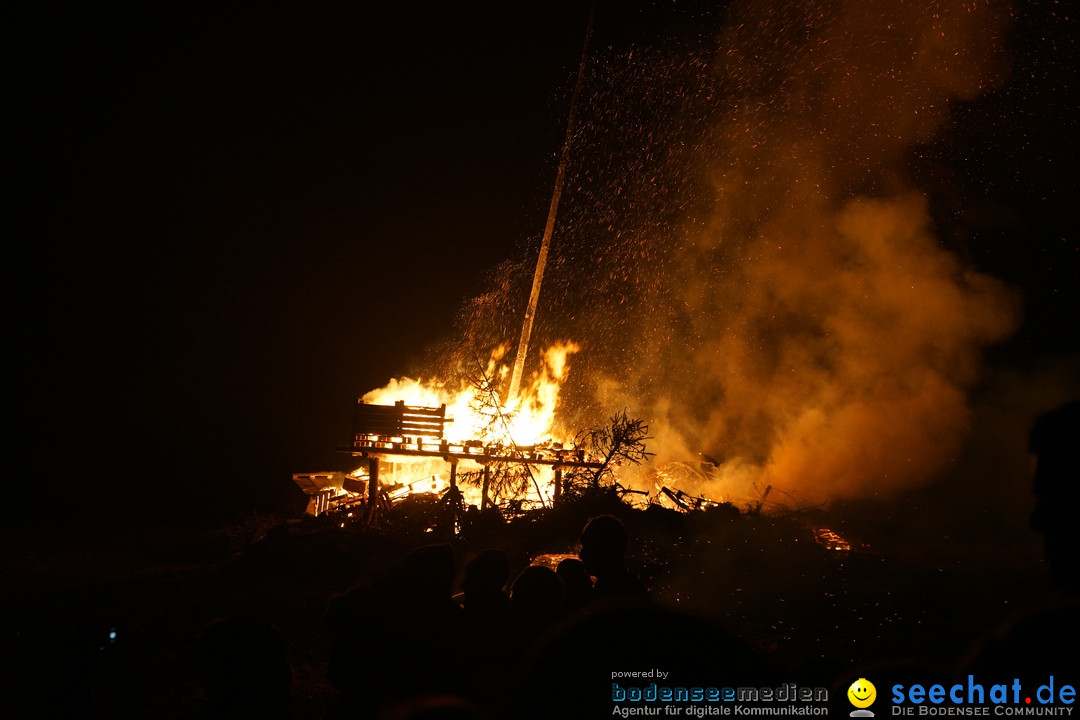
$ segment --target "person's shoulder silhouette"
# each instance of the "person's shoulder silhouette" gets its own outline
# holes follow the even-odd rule
[[[1032,528],[1043,535],[1044,543],[1044,555],[1050,566],[1053,580],[1067,592],[1073,594],[1080,590],[1080,555],[1075,551],[1080,544],[1080,523],[1077,516],[1080,510],[1080,401],[1074,401],[1041,415],[1033,425],[1030,437],[1030,449],[1037,457],[1034,485],[1036,504],[1031,520]]]

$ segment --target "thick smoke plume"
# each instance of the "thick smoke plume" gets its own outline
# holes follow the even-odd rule
[[[932,478],[957,453],[969,423],[966,395],[978,380],[982,349],[1010,335],[1018,320],[1017,298],[1001,283],[964,265],[937,241],[926,201],[906,172],[912,147],[932,140],[948,124],[950,104],[975,98],[1001,81],[1008,69],[1002,47],[1009,11],[999,4],[924,0],[912,4],[735,2],[722,16],[703,17],[706,32],[676,34],[653,46],[597,52],[573,168],[538,321],[538,342],[571,337],[583,346],[571,369],[567,422],[588,424],[623,406],[650,422],[658,461],[700,462],[702,453],[717,461],[696,491],[738,500],[769,485],[807,503],[904,487]],[[501,268],[501,284],[465,312],[470,335],[481,343],[514,336],[528,270],[528,262]]]

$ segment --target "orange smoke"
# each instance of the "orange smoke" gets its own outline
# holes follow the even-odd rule
[[[626,403],[650,420],[658,462],[694,460],[701,451],[721,460],[703,491],[714,496],[744,498],[769,485],[807,503],[895,489],[930,479],[955,457],[968,426],[967,393],[978,380],[981,350],[1011,334],[1017,323],[1017,299],[1001,282],[966,267],[936,240],[925,197],[908,182],[905,165],[914,144],[931,140],[947,123],[951,102],[972,98],[999,83],[1008,64],[1000,48],[1008,10],[999,5],[945,0],[892,5],[887,11],[863,2],[781,4],[749,1],[736,5],[721,34],[710,81],[727,98],[700,144],[711,189],[709,217],[662,239],[677,247],[661,297],[673,298],[663,311],[684,323],[676,334],[656,331],[644,340],[633,380],[600,383],[604,403]]]

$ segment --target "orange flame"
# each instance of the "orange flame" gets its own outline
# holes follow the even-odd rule
[[[515,398],[503,399],[494,388],[479,387],[462,378],[456,385],[435,380],[424,381],[407,378],[394,378],[384,387],[370,391],[361,397],[365,402],[387,404],[403,400],[406,405],[436,407],[446,404],[447,417],[454,420],[446,425],[446,439],[454,443],[480,439],[520,446],[528,446],[563,439],[555,436],[555,416],[560,391],[569,371],[569,356],[581,349],[576,343],[569,341],[553,345],[543,351],[541,368]],[[493,350],[483,374],[493,386],[493,380],[506,378],[510,367],[503,363],[507,347],[503,345]]]
[[[384,387],[370,391],[360,398],[368,403],[387,404],[403,401],[405,405],[435,407],[446,404],[448,421],[444,438],[452,444],[479,440],[488,445],[500,445],[520,448],[548,443],[561,443],[566,440],[557,429],[556,418],[560,391],[569,371],[569,357],[580,349],[576,343],[569,341],[550,346],[541,353],[542,365],[523,387],[517,397],[504,400],[496,389],[498,382],[508,376],[509,366],[503,362],[508,347],[501,345],[492,352],[479,383],[460,378],[456,384],[434,380],[425,381],[408,378],[394,378]],[[394,458],[392,476],[384,474],[384,479],[394,485],[393,498],[421,492],[443,492],[450,484],[445,462],[428,458]],[[534,469],[535,483],[531,488],[533,503],[546,504],[550,503],[553,472],[549,466]],[[460,487],[467,504],[480,505],[479,489]]]

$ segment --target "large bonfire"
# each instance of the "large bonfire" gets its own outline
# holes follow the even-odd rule
[[[447,407],[451,438],[520,446],[571,442],[579,429],[600,426],[621,407],[652,430],[657,466],[624,482],[682,508],[704,499],[813,505],[839,498],[910,487],[934,477],[956,456],[969,426],[968,394],[979,380],[982,350],[1008,336],[1017,325],[1016,297],[1002,283],[968,266],[937,237],[933,211],[911,170],[911,158],[948,128],[951,106],[994,89],[1007,72],[1003,49],[1008,10],[952,0],[894,7],[886,18],[862,5],[789,5],[743,0],[708,18],[714,31],[661,39],[649,48],[596,50],[581,83],[581,117],[563,153],[568,193],[557,222],[550,216],[541,257],[553,232],[544,299],[536,316],[536,345],[546,346],[539,367],[516,394],[507,392],[508,346],[520,322],[536,250],[495,270],[491,292],[469,304],[462,313],[463,358],[501,347],[473,373],[435,373],[436,381],[397,380],[362,397],[368,402]],[[537,504],[552,501],[545,484],[522,486]],[[576,352],[574,382],[567,383],[569,360]]]

